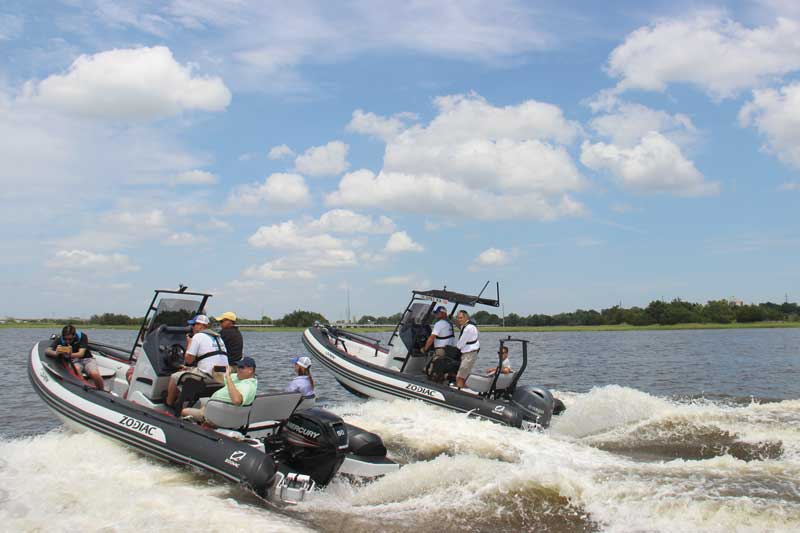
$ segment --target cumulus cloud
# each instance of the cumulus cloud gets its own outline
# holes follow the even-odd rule
[[[484,190],[467,188],[462,184],[432,175],[419,175],[381,172],[377,175],[368,170],[360,170],[343,176],[338,189],[326,196],[326,203],[334,206],[375,207],[402,212],[430,213],[431,211],[474,219],[489,220],[521,218],[526,219],[551,220],[564,216],[576,216],[585,214],[585,207],[565,194],[553,200],[537,192],[514,194],[500,194]]]
[[[785,191],[800,191],[800,181],[789,181],[791,182],[786,182],[781,185],[779,189]]]
[[[276,160],[288,157],[293,157],[297,154],[288,146],[285,144],[272,147],[268,153],[268,158],[271,160]]]
[[[270,280],[288,280],[292,279],[307,280],[312,279],[316,276],[310,270],[302,269],[288,268],[279,261],[268,261],[264,263],[246,268],[242,274],[247,278]]]
[[[322,146],[311,147],[295,159],[295,170],[304,175],[319,177],[337,175],[345,171],[350,166],[347,161],[347,157],[349,146],[341,141],[332,141]]]
[[[237,186],[229,195],[226,204],[226,211],[243,214],[255,214],[267,209],[278,210],[287,210],[305,207],[311,204],[311,195],[303,177],[296,174],[276,173],[267,177],[264,182]]]
[[[212,173],[201,170],[192,170],[183,172],[175,176],[171,181],[174,185],[212,185],[218,183],[218,177]]]
[[[205,244],[208,240],[203,234],[184,232],[176,232],[169,234],[165,239],[161,240],[163,244],[170,246],[185,247],[190,247]]]
[[[31,82],[25,87],[28,97],[39,103],[70,113],[97,118],[143,120],[174,116],[185,110],[221,111],[227,107],[231,99],[231,93],[220,78],[194,75],[191,66],[183,66],[174,59],[169,48],[159,46],[150,48],[118,49],[78,57],[65,74],[51,76],[37,83]]]
[[[308,229],[314,231],[327,231],[337,233],[390,233],[394,231],[395,225],[393,221],[388,217],[384,216],[380,216],[376,219],[370,216],[361,214],[347,209],[334,209],[322,214],[319,219],[312,221],[307,224]]]
[[[387,142],[395,138],[406,126],[407,122],[416,119],[416,115],[409,113],[400,113],[387,118],[375,114],[371,112],[364,112],[361,108],[353,112],[351,120],[347,125],[346,130],[352,132],[372,136],[383,140]]]
[[[778,18],[773,25],[748,28],[732,20],[722,11],[707,11],[688,18],[661,20],[649,26],[640,28],[628,35],[623,44],[613,50],[608,60],[607,71],[619,79],[616,92],[634,89],[662,91],[671,83],[687,83],[698,87],[716,99],[732,97],[741,91],[751,88],[800,68],[800,23],[787,18]]]
[[[506,265],[511,261],[511,253],[497,248],[490,248],[480,253],[473,263],[475,267],[494,267]]]
[[[636,146],[629,148],[601,142],[595,143],[584,142],[581,151],[581,163],[594,170],[607,170],[624,187],[641,193],[669,193],[687,196],[713,195],[719,193],[719,183],[707,182],[691,161],[684,157],[679,147],[659,132],[651,131],[644,136]]]
[[[437,115],[430,123],[402,126],[400,120],[386,119],[359,111],[355,113],[350,125],[351,130],[378,135],[387,140],[383,168],[377,175],[365,169],[344,175],[337,190],[326,196],[328,205],[374,207],[404,211],[425,211],[436,210],[440,213],[486,219],[519,217],[538,219],[550,219],[583,211],[583,207],[565,193],[582,189],[585,183],[563,143],[571,143],[581,132],[579,125],[566,119],[557,106],[531,100],[505,107],[493,106],[477,94],[438,97],[435,101]]]
[[[0,41],[9,41],[18,38],[22,33],[24,26],[24,19],[19,16],[8,14],[0,14]]]
[[[96,273],[107,274],[130,272],[139,271],[140,267],[134,264],[128,256],[119,253],[109,254],[94,253],[86,250],[75,250],[58,250],[55,255],[45,263],[49,268],[56,269],[82,270]]]
[[[680,145],[690,144],[697,136],[697,131],[689,116],[680,113],[672,115],[663,111],[657,110],[638,104],[620,102],[618,106],[614,106],[613,111],[592,119],[588,125],[601,136],[608,138],[616,145],[624,147],[632,147],[638,144],[645,135],[651,131],[656,131]]]
[[[258,248],[295,249],[313,248],[320,249],[335,249],[344,247],[344,241],[327,234],[319,234],[308,231],[292,220],[269,226],[262,226],[247,240],[251,245]]]
[[[396,276],[390,276],[376,279],[373,283],[384,285],[400,285],[407,286],[411,285],[415,278],[414,276],[410,275],[398,275]]]
[[[424,250],[424,248],[413,240],[405,231],[400,231],[391,234],[385,246],[384,250],[389,253],[416,252],[420,252]]]
[[[754,90],[751,101],[744,105],[739,114],[739,120],[742,126],[755,126],[760,133],[766,138],[765,149],[770,152],[777,154],[780,159],[790,165],[800,169],[800,83],[796,82],[777,89]]]

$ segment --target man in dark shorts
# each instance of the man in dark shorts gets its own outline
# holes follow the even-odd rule
[[[62,330],[61,337],[53,340],[50,347],[44,351],[48,357],[65,357],[79,375],[83,370],[93,381],[98,390],[104,390],[104,383],[99,371],[98,366],[91,353],[88,347],[88,336],[78,330],[72,325],[68,324]]]
[[[243,353],[243,340],[242,335],[235,323],[236,323],[237,317],[235,313],[228,311],[215,318],[221,325],[220,335],[227,349],[229,365],[235,369],[238,361],[241,360]]]

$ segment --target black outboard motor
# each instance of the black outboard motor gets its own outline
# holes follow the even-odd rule
[[[533,422],[543,427],[548,426],[553,413],[554,397],[547,389],[526,385],[517,387],[513,394],[512,399],[513,404],[518,407],[527,421]]]
[[[287,464],[296,471],[308,475],[319,485],[326,485],[336,473],[341,465],[349,446],[347,430],[341,418],[327,411],[317,408],[311,408],[293,414],[284,425],[281,435],[287,443],[288,449]]]

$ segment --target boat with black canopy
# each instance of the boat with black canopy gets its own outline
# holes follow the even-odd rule
[[[424,345],[431,332],[431,323],[435,307],[451,305],[449,319],[453,317],[460,307],[473,307],[477,305],[500,307],[498,283],[496,298],[482,297],[488,282],[477,296],[446,290],[413,290],[411,299],[386,345],[378,339],[331,325],[316,325],[305,330],[303,340],[305,347],[323,365],[331,371],[342,386],[356,395],[389,400],[398,398],[418,400],[512,426],[529,429],[547,427],[553,415],[564,411],[564,405],[546,388],[519,383],[529,363],[529,340],[509,337],[500,341],[497,364],[493,375],[471,374],[466,380],[466,387],[458,388],[448,380],[442,382],[432,379],[431,368],[432,352],[422,352]],[[518,346],[523,362],[515,372],[502,373],[503,360],[499,355],[503,347]],[[458,355],[453,355],[450,361],[451,368],[458,368]]]
[[[379,436],[348,424],[334,414],[315,406],[298,393],[270,392],[257,394],[251,405],[241,406],[210,400],[205,409],[206,423],[201,425],[175,415],[182,406],[188,406],[222,388],[222,384],[206,384],[187,372],[175,411],[165,405],[168,380],[182,363],[188,332],[187,320],[204,311],[211,294],[189,292],[183,286],[178,290],[156,290],[133,347],[129,349],[90,342],[89,347],[102,375],[105,390],[99,390],[66,359],[46,356],[52,340],[42,340],[32,347],[28,360],[28,375],[33,387],[49,408],[71,428],[92,430],[154,457],[180,464],[195,466],[248,487],[264,498],[291,503],[307,499],[316,486],[325,486],[337,473],[362,478],[377,477],[397,470],[400,466],[386,457],[386,449]]]

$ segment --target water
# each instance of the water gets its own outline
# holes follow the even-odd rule
[[[400,471],[370,484],[356,485],[338,479],[312,502],[283,510],[259,501],[242,489],[196,470],[158,463],[94,434],[64,431],[31,389],[22,362],[34,342],[50,333],[40,330],[0,329],[0,344],[9,384],[0,389],[0,525],[8,530],[174,530],[195,522],[204,530],[325,531],[720,531],[798,531],[800,522],[800,329],[701,331],[532,333],[517,335],[533,341],[527,381],[551,386],[569,407],[545,433],[527,433],[414,402],[361,401],[345,392],[326,371],[314,367],[318,396],[334,411],[352,422],[382,435],[393,457],[405,465]],[[258,360],[260,389],[281,389],[293,375],[289,357],[304,353],[299,333],[245,332],[246,351]],[[88,330],[91,339],[118,345],[132,344],[134,331]],[[480,366],[489,366],[499,334],[483,333]],[[512,347],[511,359],[518,368],[521,359]]]

